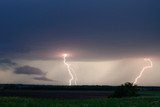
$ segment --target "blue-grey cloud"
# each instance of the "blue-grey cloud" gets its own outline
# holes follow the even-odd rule
[[[39,77],[35,77],[32,79],[43,81],[53,81],[53,80],[46,78],[48,77],[42,76],[37,76]]]
[[[29,75],[33,75],[34,77],[32,78],[36,80],[49,81],[54,81],[46,77],[46,73],[44,73],[41,69],[34,67],[30,67],[32,66],[24,65],[26,66],[17,67],[14,71],[15,74]]]
[[[8,69],[13,68],[18,66],[18,64],[14,62],[9,59],[0,59],[0,69],[4,70],[4,71]]]
[[[4,71],[8,70],[12,68],[11,72],[13,69],[14,71],[13,72],[16,74],[31,75],[35,76],[32,78],[36,80],[49,81],[54,81],[46,77],[46,73],[44,73],[41,69],[34,67],[29,66],[27,65],[23,66],[19,66],[16,62],[14,62],[9,59],[0,59],[0,69],[2,69]]]
[[[1,14],[0,21],[0,56],[3,57],[35,59],[35,58],[40,59],[52,58],[47,54],[55,53],[58,51],[69,51],[74,53],[78,53],[77,60],[87,60],[108,59],[129,57],[140,56],[138,57],[147,56],[159,56],[160,52],[160,29],[160,16],[159,12],[160,10],[159,5],[160,1],[158,0],[150,1],[152,0],[136,0],[132,1],[124,0],[82,0],[78,1],[72,0],[60,0],[49,1],[39,0],[38,1],[28,0],[23,1],[17,0],[9,0],[5,1],[0,1],[0,16]]]
[[[0,59],[0,66],[2,63],[2,65],[15,66],[18,64],[14,62],[9,59]]]
[[[45,75],[45,73],[43,72],[38,68],[33,67],[29,66],[25,65],[27,66],[22,66],[15,69],[14,73],[16,74],[20,74],[31,75]]]

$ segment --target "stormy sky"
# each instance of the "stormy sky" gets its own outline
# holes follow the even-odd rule
[[[154,65],[152,69],[146,70],[143,77],[140,79],[138,84],[143,85],[160,85],[160,80],[157,75],[160,75],[159,67],[160,61],[160,13],[159,0],[84,0],[11,0],[1,0],[0,3],[0,79],[1,83],[19,83],[67,85],[69,77],[67,70],[60,55],[64,53],[69,53],[70,55],[68,62],[72,65],[78,76],[78,81],[80,85],[117,85],[128,81],[133,82],[134,78],[138,75],[141,69],[149,64],[142,59],[145,57],[152,59]]]

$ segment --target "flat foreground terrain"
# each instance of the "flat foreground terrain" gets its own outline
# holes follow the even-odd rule
[[[58,91],[54,90],[52,91],[50,90],[3,90],[5,91],[0,91],[0,97],[14,97],[31,98],[35,98],[56,99],[88,99],[93,98],[91,99],[102,98],[106,98],[112,94],[114,92],[112,91],[91,91],[93,90],[89,91],[75,91],[71,90],[73,91],[65,90],[67,91],[63,90]],[[160,91],[141,91],[138,93],[142,96],[155,96],[160,97]]]
[[[53,90],[55,91],[39,90],[33,90],[35,91],[29,90],[7,90],[3,91],[0,91],[0,97],[17,97],[38,98],[56,99],[83,99],[98,98],[106,98],[114,92],[112,91],[70,91],[66,90],[68,91],[62,90],[60,91],[56,90],[58,91]]]
[[[100,99],[86,99],[82,100],[82,99],[71,100],[65,99],[67,100],[53,99],[38,99],[28,98],[10,97],[1,97],[0,100],[0,107],[160,107],[160,97],[146,97],[128,98],[123,98],[119,99],[115,98],[107,99],[108,98]]]

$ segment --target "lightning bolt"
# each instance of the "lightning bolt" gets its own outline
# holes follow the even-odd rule
[[[72,83],[73,79],[74,80],[74,84],[77,85],[77,81],[78,79],[76,74],[73,68],[71,68],[71,64],[68,64],[66,61],[66,57],[68,57],[68,54],[63,54],[63,61],[64,63],[67,67],[68,72],[71,78],[69,80],[69,84],[71,87]],[[73,72],[73,73],[72,74],[72,72]],[[75,77],[75,78],[74,79],[74,77]]]
[[[146,61],[150,63],[150,65],[143,67],[143,68],[140,73],[135,79],[133,85],[135,85],[138,81],[139,77],[140,79],[142,75],[145,70],[153,67],[153,64],[151,60],[152,59],[146,58],[143,60]]]
[[[77,84],[78,79],[76,74],[73,68],[70,69],[73,71],[75,77],[74,82],[76,86]]]

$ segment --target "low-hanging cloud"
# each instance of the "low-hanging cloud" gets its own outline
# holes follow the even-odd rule
[[[15,69],[14,73],[16,74],[20,74],[31,75],[45,75],[45,73],[43,72],[38,68],[33,67],[29,66],[25,65],[27,66],[22,66]]]
[[[39,76],[37,77],[32,78],[36,80],[49,81],[54,81],[44,76]]]
[[[14,62],[9,59],[0,59],[0,69],[4,70],[3,71],[7,70],[11,68],[13,68],[17,66],[18,66],[18,64]]]
[[[18,64],[14,62],[9,59],[0,59],[0,66],[1,64],[11,66],[16,66]]]
[[[21,66],[17,63],[9,59],[0,59],[0,69],[2,69],[2,71],[7,71],[5,70],[13,69],[10,71],[14,70],[13,73],[16,74],[21,75],[19,74],[24,75],[33,75],[34,76],[33,79],[43,81],[54,81],[46,77],[46,73],[44,73],[41,69],[34,67],[29,66],[27,65]]]
[[[17,67],[14,71],[15,74],[28,75],[33,75],[34,77],[32,78],[36,80],[49,81],[54,81],[46,77],[46,73],[44,73],[41,69],[34,67],[30,67],[32,66],[24,65],[26,66]]]

